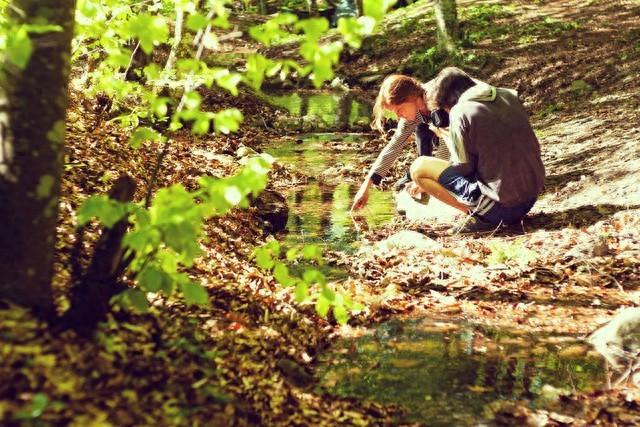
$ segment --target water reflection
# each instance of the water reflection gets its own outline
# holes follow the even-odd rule
[[[354,249],[359,240],[359,230],[349,212],[351,202],[357,188],[357,184],[343,183],[335,185],[325,185],[321,183],[315,182],[297,190],[289,198],[290,216],[287,226],[288,234],[284,240],[291,244],[298,244],[319,243],[327,245],[336,250],[347,250]],[[394,214],[393,197],[388,193],[375,191],[371,196],[370,207],[364,211],[362,216],[369,227],[379,226],[391,220]]]
[[[349,212],[352,200],[359,186],[359,182],[345,180],[339,168],[348,168],[363,160],[356,150],[359,143],[365,140],[365,136],[352,134],[311,134],[294,141],[278,141],[264,150],[282,162],[304,172],[310,179],[306,185],[291,190],[287,195],[290,212],[287,227],[288,234],[282,239],[289,244],[299,244],[320,243],[332,249],[350,251],[358,245],[359,237],[359,225],[355,223]],[[395,204],[392,192],[383,192],[372,189],[368,205],[361,212],[361,220],[366,221],[368,227],[376,227],[391,221],[395,212]],[[327,146],[337,141],[347,146],[341,150],[334,150]],[[336,169],[334,175],[326,176],[326,172],[331,168]],[[349,148],[350,143],[354,149]]]
[[[292,116],[317,120],[316,128],[345,131],[354,126],[367,127],[372,113],[372,107],[370,103],[359,99],[353,92],[317,93],[304,93],[300,94],[287,92],[288,93],[274,93],[265,95],[267,101],[273,105],[286,109]]]
[[[320,370],[321,383],[333,393],[404,405],[408,411],[405,421],[419,421],[431,426],[476,425],[483,418],[488,404],[497,400],[527,399],[533,406],[548,405],[549,390],[587,391],[600,388],[604,382],[601,357],[587,353],[587,348],[570,337],[537,337],[487,329],[472,325],[444,323],[429,319],[396,320],[379,325],[375,330],[356,340],[345,339],[337,343],[333,349],[322,356],[326,363]]]

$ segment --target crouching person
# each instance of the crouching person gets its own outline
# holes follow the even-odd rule
[[[411,166],[412,183],[407,190],[414,195],[421,192],[426,192],[446,203],[470,215],[464,222],[451,232],[468,233],[490,231],[504,224],[511,225],[519,223],[531,209],[543,188],[545,173],[541,158],[540,147],[529,121],[528,116],[515,91],[496,87],[474,80],[459,68],[449,67],[439,72],[428,95],[429,109],[443,108],[450,116],[448,143],[452,156],[452,164],[433,157],[419,157]]]

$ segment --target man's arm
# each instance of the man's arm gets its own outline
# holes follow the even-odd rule
[[[467,153],[470,144],[469,133],[469,124],[467,118],[462,115],[456,110],[455,107],[450,111],[450,124],[447,133],[443,139],[450,153],[450,161],[452,165],[464,164],[469,162],[469,157]]]

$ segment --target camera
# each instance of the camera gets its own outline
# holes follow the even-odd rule
[[[440,128],[445,128],[449,126],[449,114],[445,110],[441,109],[436,109],[430,113],[429,122],[431,122],[435,127]]]

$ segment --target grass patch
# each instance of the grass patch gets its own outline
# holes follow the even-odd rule
[[[514,6],[506,6],[494,4],[490,5],[484,4],[462,8],[460,11],[460,25],[462,32],[461,39],[463,46],[471,46],[482,40],[489,38],[498,38],[506,36],[510,32],[510,28],[500,21],[513,16],[515,10]]]
[[[543,118],[548,116],[549,115],[562,110],[563,108],[562,106],[556,103],[553,103],[548,105],[541,110],[537,112],[536,116],[539,118]]]
[[[536,22],[522,26],[518,33],[522,35],[520,37],[529,36],[544,35],[557,36],[569,31],[572,31],[580,28],[581,24],[577,21],[571,21],[565,22],[556,20],[549,17],[547,17]]]
[[[436,45],[423,50],[414,51],[404,65],[406,69],[411,71],[415,76],[423,81],[426,81],[434,77],[444,64],[451,61],[451,59],[446,52],[440,51]]]

